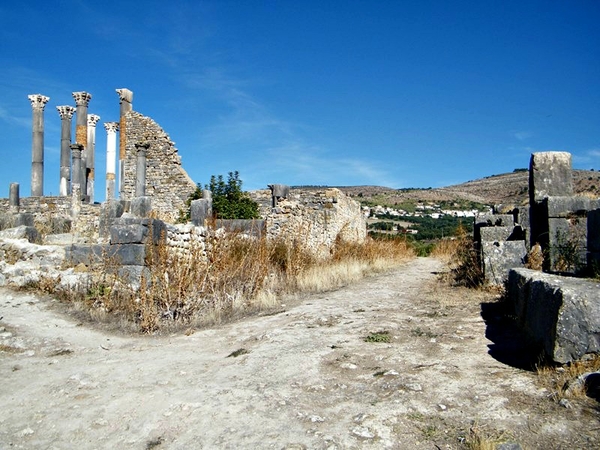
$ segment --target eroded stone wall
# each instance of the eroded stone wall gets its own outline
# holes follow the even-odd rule
[[[288,198],[280,199],[276,207],[271,207],[271,192],[268,190],[252,192],[252,196],[259,204],[261,208],[261,216],[265,219],[267,238],[272,239],[281,239],[290,244],[297,243],[315,255],[322,258],[329,256],[335,242],[338,237],[346,241],[360,243],[364,242],[367,235],[366,220],[361,211],[360,204],[337,189],[332,188],[318,191],[310,191],[291,189]]]
[[[146,153],[146,196],[152,197],[152,207],[162,219],[169,221],[175,221],[189,196],[196,189],[196,185],[183,168],[180,156],[174,142],[170,138],[168,134],[152,119],[134,111],[128,111],[124,117],[125,127],[121,131],[125,144],[123,188],[123,198],[128,201],[135,197],[136,187],[136,161],[137,155],[136,144],[149,143]]]

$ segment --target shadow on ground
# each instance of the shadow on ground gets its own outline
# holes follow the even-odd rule
[[[531,343],[525,334],[517,325],[506,302],[501,302],[481,303],[481,316],[486,324],[486,338],[493,342],[488,345],[490,355],[498,361],[516,368],[529,371],[534,370],[540,363],[541,350],[539,346]]]

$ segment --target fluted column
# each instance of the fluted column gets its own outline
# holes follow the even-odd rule
[[[95,169],[95,147],[96,125],[100,119],[100,116],[92,114],[87,114],[87,139],[86,162],[86,166],[84,170],[86,177],[87,194],[90,203],[94,203],[94,191]]]
[[[146,154],[150,144],[146,142],[142,143],[136,143],[135,145],[137,153],[136,168],[136,188],[135,193],[136,197],[141,197],[145,196],[146,176]]]
[[[71,170],[71,157],[70,153],[71,135],[71,120],[75,111],[75,108],[71,106],[56,106],[61,119],[61,142],[60,167],[59,196],[66,196],[70,193]]]
[[[132,104],[133,92],[125,88],[115,89],[120,99],[120,120],[119,153],[119,197],[123,199],[124,161],[126,157],[126,128],[125,117],[126,113],[132,110]]]
[[[103,124],[107,132],[106,163],[106,200],[108,201],[115,198],[115,182],[116,174],[115,170],[116,162],[116,134],[119,129],[119,122],[107,122]]]
[[[28,95],[32,106],[33,116],[32,139],[32,162],[31,185],[31,196],[43,196],[43,181],[44,159],[44,118],[43,114],[45,105],[49,100],[49,98],[40,94]]]
[[[86,168],[87,146],[87,116],[88,106],[92,96],[86,92],[82,91],[72,93],[76,103],[76,117],[75,142],[82,145],[83,149],[81,155],[81,165],[80,172]],[[87,194],[86,184],[86,177],[84,176],[79,182],[81,191],[83,194]],[[75,178],[75,169],[73,166],[73,178]]]

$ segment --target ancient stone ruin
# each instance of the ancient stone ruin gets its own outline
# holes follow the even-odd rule
[[[564,152],[543,152],[532,154],[529,171],[529,207],[517,206],[504,213],[481,216],[475,219],[475,242],[486,281],[491,284],[506,285],[518,322],[549,359],[563,364],[578,359],[589,353],[600,353],[600,283],[588,276],[598,274],[600,259],[600,200],[582,196],[575,196],[573,192],[571,154]]]
[[[9,198],[0,200],[0,245],[0,285],[9,282],[18,284],[32,282],[43,273],[53,272],[49,267],[99,264],[104,258],[118,261],[123,275],[133,281],[138,280],[144,269],[147,259],[158,245],[163,245],[174,255],[184,256],[192,247],[202,249],[205,241],[215,227],[294,242],[299,242],[317,257],[327,257],[338,238],[360,242],[366,238],[366,224],[358,203],[334,189],[321,192],[303,192],[278,184],[271,185],[269,190],[254,192],[253,196],[261,205],[261,221],[212,221],[212,197],[210,191],[205,191],[202,199],[194,201],[191,208],[191,223],[183,224],[176,223],[190,195],[198,188],[183,168],[180,155],[169,135],[152,119],[133,110],[133,92],[125,88],[116,90],[120,101],[119,120],[103,123],[107,135],[106,152],[106,202],[96,203],[95,180],[97,169],[95,162],[95,133],[100,116],[87,113],[93,95],[87,92],[73,92],[75,106],[68,105],[56,106],[61,122],[61,151],[58,178],[59,196],[43,196],[44,163],[44,108],[50,98],[39,94],[29,96],[33,110],[31,197],[20,198],[19,184],[11,182]],[[73,115],[76,119],[74,139],[71,132]],[[68,283],[69,277],[62,273],[61,280]],[[22,241],[28,241],[32,245],[24,246]]]

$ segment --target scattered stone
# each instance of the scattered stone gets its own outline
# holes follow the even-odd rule
[[[359,426],[361,427],[356,427],[351,430],[351,434],[356,437],[362,439],[367,440],[374,439],[377,435],[367,427],[365,427]]]

